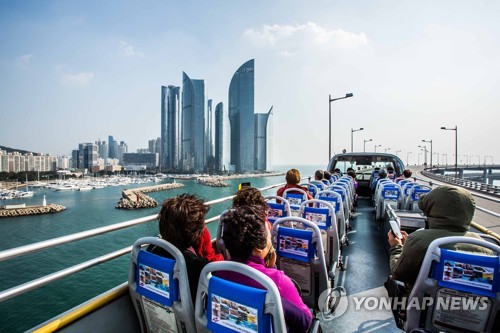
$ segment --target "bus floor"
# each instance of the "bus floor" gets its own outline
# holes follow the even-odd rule
[[[396,325],[391,311],[383,306],[379,308],[380,298],[387,298],[387,293],[383,285],[390,273],[388,255],[387,236],[380,227],[374,216],[370,198],[359,198],[355,217],[351,223],[352,229],[348,235],[350,245],[345,247],[343,251],[343,259],[345,270],[337,272],[335,284],[337,289],[344,288],[346,295],[338,301],[337,310],[332,314],[319,314],[323,332],[402,332]],[[339,295],[338,291],[333,294]]]

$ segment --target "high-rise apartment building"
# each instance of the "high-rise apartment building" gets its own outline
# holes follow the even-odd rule
[[[182,157],[181,155],[182,170],[186,172],[203,172],[205,169],[206,156],[205,151],[205,86],[204,80],[200,80],[190,79],[187,74],[183,71],[182,96],[182,128],[181,132],[182,138]]]
[[[105,160],[108,158],[109,153],[109,149],[108,142],[104,141],[96,141],[96,144],[98,148],[98,157],[99,157]]]
[[[254,156],[255,152],[254,135],[255,137],[254,102],[254,60],[252,59],[243,64],[235,73],[231,80],[229,90],[229,117],[231,129],[231,162],[235,167],[235,171],[239,173],[251,172],[256,169]]]
[[[160,165],[161,169],[168,170],[178,170],[181,151],[181,118],[180,95],[180,87],[169,85],[168,87],[162,86],[161,89],[161,134]]]
[[[262,171],[271,170],[272,168],[272,150],[273,144],[272,140],[273,136],[273,123],[272,119],[273,114],[273,110],[272,106],[268,113],[261,113],[255,114],[255,158],[255,162],[256,170]]]
[[[212,99],[208,99],[207,104],[206,121],[206,125],[205,134],[206,132],[205,141],[206,145],[205,152],[207,158],[211,157],[209,156],[214,156],[214,135],[213,130],[214,116],[212,106]]]
[[[215,123],[214,127],[215,131],[215,148],[214,146],[215,154],[215,172],[231,171],[235,171],[230,167],[230,126],[227,111],[225,113],[224,111],[222,102],[217,104],[215,111]]]

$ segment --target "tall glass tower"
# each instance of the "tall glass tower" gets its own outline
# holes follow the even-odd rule
[[[230,163],[230,127],[227,112],[225,113],[223,109],[223,103],[221,102],[216,105],[215,111],[215,168],[216,172],[230,171],[229,165]]]
[[[179,165],[180,151],[180,137],[181,133],[180,128],[181,120],[180,97],[180,87],[169,85],[168,87],[162,86],[161,89],[161,129],[160,168],[166,170],[177,170]]]
[[[272,148],[273,144],[272,140],[273,136],[273,123],[272,119],[273,111],[273,107],[271,107],[268,113],[261,113],[255,114],[255,165],[257,170],[261,171],[272,170]]]
[[[235,171],[239,173],[251,172],[255,170],[255,162],[254,153],[255,153],[254,142],[254,60],[252,59],[245,63],[236,71],[231,80],[229,91],[229,117],[231,129],[231,162],[235,167]]]
[[[190,79],[187,74],[183,71],[182,100],[182,155],[181,159],[182,163],[182,170],[186,172],[194,172],[199,173],[204,171],[206,159],[205,150],[205,85],[204,80],[198,80]]]

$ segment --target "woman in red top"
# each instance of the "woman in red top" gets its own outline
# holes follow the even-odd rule
[[[307,188],[298,185],[300,181],[301,178],[300,173],[297,169],[291,169],[287,172],[286,176],[286,180],[287,184],[283,187],[279,188],[277,192],[277,195],[282,197],[285,190],[292,188],[295,188],[300,189],[306,192],[307,196],[307,200],[309,200],[313,199],[312,195],[309,192]]]

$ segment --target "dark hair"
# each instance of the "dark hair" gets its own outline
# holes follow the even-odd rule
[[[267,209],[267,202],[258,189],[251,187],[246,187],[239,190],[236,195],[233,199],[233,207],[239,207],[249,205],[262,207],[263,211]]]
[[[286,180],[288,184],[297,185],[300,181],[300,172],[296,169],[291,169],[287,172],[286,176]]]
[[[165,200],[158,215],[159,225],[159,230],[162,238],[176,246],[181,251],[198,244],[205,225],[205,216],[209,209],[204,203],[203,199],[186,193],[176,197]]]
[[[322,180],[324,175],[324,172],[321,170],[317,170],[314,175],[316,180]]]
[[[329,180],[331,179],[331,173],[328,171],[324,171],[324,179]]]
[[[224,223],[223,241],[231,257],[236,260],[243,261],[249,258],[254,248],[263,249],[267,246],[267,229],[264,214],[259,206],[241,206],[227,211],[222,217],[220,223]]]
[[[407,169],[406,168],[403,172],[403,176],[406,178],[410,178],[412,175],[412,174],[411,170]]]
[[[347,176],[348,175],[354,179],[356,179],[356,174],[354,170],[350,170],[347,172]]]

